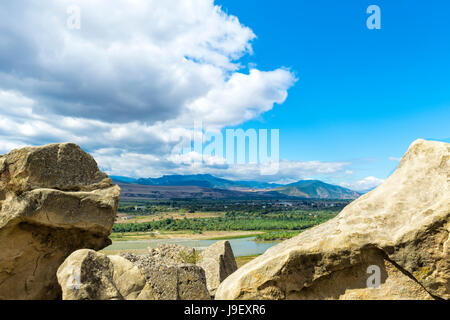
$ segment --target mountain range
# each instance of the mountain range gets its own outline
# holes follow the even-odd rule
[[[303,180],[289,184],[281,184],[252,181],[234,181],[216,177],[209,174],[198,174],[196,175],[166,175],[159,178],[133,178],[117,176],[111,176],[114,182],[119,184],[123,190],[123,196],[127,198],[151,198],[153,194],[157,198],[172,198],[183,197],[203,198],[207,195],[211,197],[224,198],[261,198],[284,198],[319,199],[357,199],[361,194],[355,191],[335,185],[328,184],[318,180]]]

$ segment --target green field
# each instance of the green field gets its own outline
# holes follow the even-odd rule
[[[120,203],[119,214],[134,214],[130,218],[130,222],[122,221],[114,225],[112,239],[117,240],[123,239],[129,233],[139,234],[143,233],[150,237],[156,232],[179,232],[194,236],[209,231],[253,231],[261,233],[255,235],[258,241],[268,241],[288,239],[307,229],[320,224],[334,217],[339,213],[343,206],[327,206],[327,202],[321,202],[317,204],[313,202],[309,203],[309,207],[302,202],[286,205],[263,201],[245,201],[241,202],[233,201],[197,201],[161,201],[157,202],[145,201]],[[225,235],[216,239],[231,239]],[[234,237],[244,237],[249,235],[238,235]]]

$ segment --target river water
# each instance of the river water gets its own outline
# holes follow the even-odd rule
[[[175,244],[199,249],[203,249],[221,240],[203,240],[181,239],[155,239],[153,240],[140,240],[118,241],[113,242],[113,244],[102,250],[106,253],[113,250],[142,250],[150,247],[155,248],[164,243],[169,244]],[[254,237],[250,237],[248,238],[233,239],[227,240],[230,242],[233,252],[236,257],[262,254],[271,247],[279,243],[281,241],[261,242],[256,242]]]

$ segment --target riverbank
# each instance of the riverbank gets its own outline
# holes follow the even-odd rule
[[[113,241],[111,245],[103,249],[101,253],[110,254],[117,254],[129,252],[129,253],[144,254],[148,251],[148,248],[154,248],[158,247],[162,244],[173,244],[202,250],[218,241],[217,239],[213,240],[207,238],[203,239],[182,238],[178,237],[182,234],[177,234],[177,237],[156,239],[154,238],[150,239],[130,240]],[[222,239],[229,241],[234,253],[235,257],[258,255],[263,253],[267,250],[281,241],[263,242],[255,241],[255,236],[245,236],[241,235],[234,239],[230,238]]]
[[[281,241],[289,239],[298,235],[303,231],[271,231],[269,232],[265,232],[256,236],[255,241],[258,241],[262,242],[267,241]]]
[[[266,233],[263,231],[205,231],[201,233],[198,233],[186,231],[154,231],[152,232],[138,232],[116,233],[111,233],[110,238],[114,241],[146,240],[173,239],[205,240],[224,240],[237,239],[244,238],[253,237]]]

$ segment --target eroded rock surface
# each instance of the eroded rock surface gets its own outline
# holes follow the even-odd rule
[[[152,289],[155,300],[210,300],[211,297],[207,287],[205,272],[200,266],[193,264],[199,261],[190,261],[195,259],[196,255],[196,251],[190,248],[171,244],[163,244],[156,248],[149,248],[149,254],[145,255],[124,254],[121,256],[129,260],[139,268],[144,275],[148,284]]]
[[[142,298],[146,299],[154,297],[150,288],[146,287],[146,283],[145,278],[138,268],[128,260],[119,256],[107,256],[92,250],[84,249],[75,252],[70,255],[59,268],[57,274],[58,281],[61,286],[64,300],[134,300]]]
[[[81,248],[101,249],[110,244],[109,236],[114,222],[120,193],[119,187],[114,185],[107,175],[100,171],[94,159],[75,144],[54,144],[41,147],[28,147],[12,151],[6,155],[0,156],[0,299],[54,299],[61,296],[61,290],[56,279],[56,271],[68,255]]]
[[[219,241],[208,247],[202,252],[199,264],[205,271],[208,289],[211,294],[214,295],[220,283],[226,279],[230,275],[237,270],[237,264],[229,241]]]
[[[153,254],[139,255],[127,253],[120,256],[114,255],[107,256],[92,250],[78,250],[68,257],[58,270],[57,276],[63,292],[63,299],[68,300],[210,300],[210,295],[207,289],[205,273],[202,268],[193,264],[184,264],[178,254],[191,252],[188,248],[172,245],[163,245],[159,248],[149,250]]]
[[[419,140],[412,144],[402,159],[398,168],[382,185],[351,203],[335,218],[303,233],[270,249],[263,255],[245,265],[222,282],[216,293],[216,299],[417,299],[450,298],[450,259],[449,255],[450,207],[450,144]],[[380,285],[377,289],[368,286],[369,277],[368,270],[372,265],[380,269]]]

